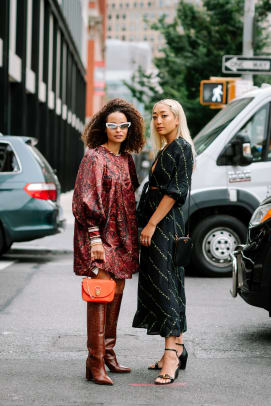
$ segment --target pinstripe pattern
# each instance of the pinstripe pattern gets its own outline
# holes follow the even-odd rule
[[[141,254],[138,293],[138,305],[132,326],[147,329],[147,334],[161,335],[162,337],[177,336],[186,331],[186,302],[184,284],[184,269],[180,267],[175,267],[172,261],[174,230],[173,216],[171,210],[157,226],[150,247],[142,247]],[[181,237],[184,233],[184,219],[182,210],[187,194],[192,172],[193,162],[191,147],[183,138],[179,138],[174,141],[164,150],[159,153],[154,171],[150,173],[150,186],[160,187],[156,190],[150,190],[146,210],[146,224],[160,202],[165,193],[177,201],[173,208],[177,225],[177,231]]]

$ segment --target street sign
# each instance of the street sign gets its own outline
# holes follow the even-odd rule
[[[223,73],[242,74],[271,74],[271,57],[257,56],[247,57],[239,55],[223,55],[222,71]]]
[[[218,105],[225,104],[226,100],[226,83],[225,81],[203,80],[202,80],[200,84],[200,103],[204,105]]]

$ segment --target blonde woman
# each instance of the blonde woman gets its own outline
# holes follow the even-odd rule
[[[176,266],[173,261],[174,226],[175,221],[178,235],[183,237],[185,229],[182,207],[185,202],[191,180],[193,165],[194,147],[189,132],[185,115],[182,106],[176,100],[166,99],[160,101],[153,106],[151,129],[155,145],[159,151],[151,168],[149,178],[149,190],[145,210],[145,225],[140,235],[141,253],[138,292],[138,305],[132,327],[147,329],[147,334],[154,335],[159,335],[165,339],[165,351],[160,361],[150,366],[149,369],[162,371],[155,380],[155,384],[160,385],[171,384],[178,377],[179,369],[185,369],[187,360],[188,354],[182,342],[182,335],[186,330],[186,303],[184,285],[184,268]]]

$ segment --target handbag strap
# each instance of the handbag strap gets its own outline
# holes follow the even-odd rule
[[[190,205],[191,189],[191,183],[189,184],[188,195],[188,213],[187,230],[187,235],[189,238],[190,232]],[[173,211],[174,227],[175,237],[177,238],[178,235],[177,232],[176,222],[174,210]]]

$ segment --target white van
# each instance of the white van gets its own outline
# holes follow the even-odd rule
[[[200,132],[194,139],[197,156],[196,167],[193,174],[192,181],[190,216],[190,228],[194,243],[194,253],[192,257],[192,266],[199,273],[207,275],[226,275],[232,272],[230,253],[234,251],[235,246],[246,241],[247,226],[251,216],[255,209],[264,198],[271,195],[271,86],[265,85],[260,89],[253,90],[234,100],[218,113]],[[249,142],[251,147],[251,154],[249,146]]]
[[[254,211],[263,199],[271,195],[271,86],[263,85],[261,89],[258,88],[232,101],[215,116],[200,132],[194,139],[197,156],[196,167],[193,173],[192,180],[190,215],[190,230],[194,243],[194,249],[191,266],[196,272],[209,276],[230,275],[232,271],[230,253],[241,243],[245,243],[248,223]],[[146,176],[137,192],[138,201],[144,184],[148,180]],[[184,213],[187,220],[188,214],[186,201]]]

